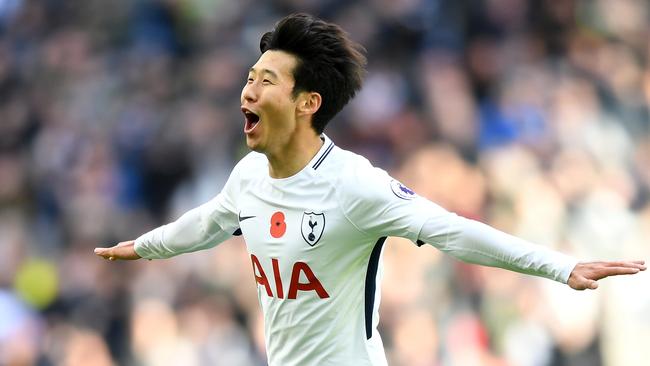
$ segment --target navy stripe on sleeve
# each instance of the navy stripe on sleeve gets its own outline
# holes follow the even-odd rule
[[[372,337],[372,320],[374,305],[376,289],[377,284],[376,279],[380,257],[383,245],[387,237],[381,237],[376,243],[371,253],[366,274],[365,289],[365,326],[367,340]]]

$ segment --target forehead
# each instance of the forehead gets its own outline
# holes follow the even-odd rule
[[[270,50],[263,53],[255,64],[251,67],[251,71],[260,72],[267,70],[275,74],[280,78],[287,78],[293,81],[293,71],[297,63],[296,57],[286,52],[277,50]]]

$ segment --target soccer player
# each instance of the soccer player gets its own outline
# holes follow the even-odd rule
[[[581,263],[570,257],[526,242],[485,225],[456,215],[421,197],[382,170],[374,167],[363,157],[337,147],[323,132],[328,121],[343,108],[361,87],[365,61],[361,46],[350,40],[340,27],[305,14],[294,14],[283,19],[260,39],[261,57],[250,69],[240,97],[246,143],[252,151],[236,165],[222,191],[212,200],[183,214],[178,220],[150,231],[135,240],[123,242],[109,248],[96,248],[94,253],[109,260],[146,258],[159,259],[213,247],[233,235],[243,235],[248,249],[264,319],[268,361],[271,366],[314,365],[387,365],[383,345],[377,329],[380,294],[378,285],[382,272],[382,248],[387,235],[408,238],[418,246],[429,244],[465,262],[498,267],[559,281],[577,290],[597,289],[597,280],[613,275],[632,274],[647,269],[643,261]]]

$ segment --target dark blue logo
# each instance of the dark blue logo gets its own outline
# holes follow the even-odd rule
[[[409,195],[414,195],[414,192],[407,187],[401,184],[400,185],[399,187],[402,192]]]
[[[416,195],[415,192],[400,182],[394,179],[390,181],[390,186],[392,191],[397,197],[405,200],[409,200],[413,199]]]

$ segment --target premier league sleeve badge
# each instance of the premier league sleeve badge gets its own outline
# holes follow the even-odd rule
[[[416,197],[416,196],[415,192],[400,182],[394,179],[393,178],[390,182],[390,186],[392,191],[398,198],[406,200],[410,200]]]

